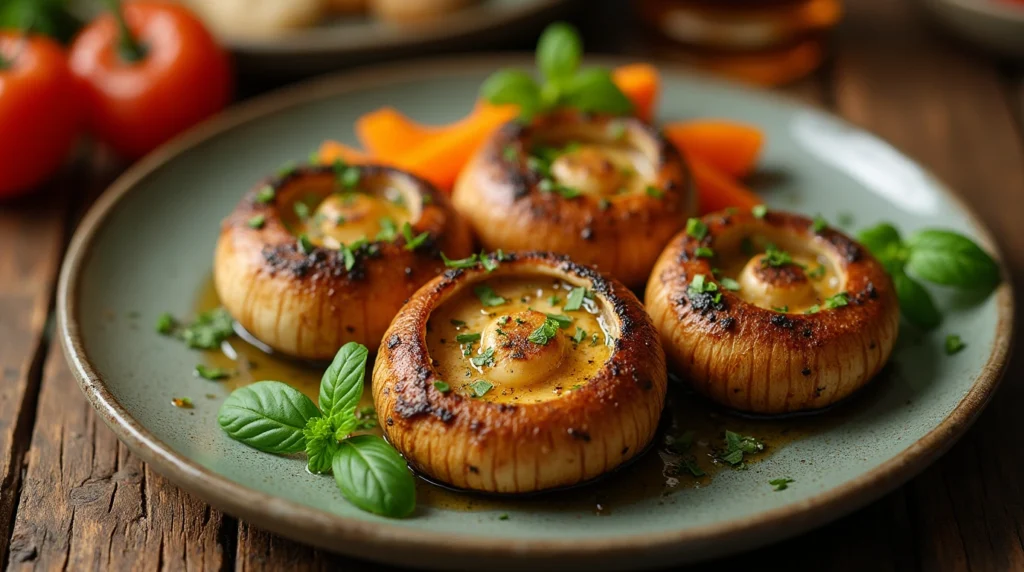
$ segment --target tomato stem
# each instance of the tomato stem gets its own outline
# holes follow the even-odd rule
[[[118,53],[125,61],[132,62],[137,62],[143,59],[145,55],[145,50],[143,45],[138,42],[127,26],[121,6],[120,0],[105,0],[114,17],[119,29],[118,48]]]

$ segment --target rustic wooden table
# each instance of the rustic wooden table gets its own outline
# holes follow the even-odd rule
[[[51,187],[31,199],[0,206],[0,561],[10,568],[119,569],[377,569],[371,564],[353,561],[274,536],[235,519],[182,492],[129,453],[95,415],[78,390],[57,341],[51,338],[55,280],[65,247],[77,218],[121,166],[93,158],[80,162]],[[836,35],[833,61],[813,77],[782,91],[832,111],[874,132],[931,169],[970,203],[997,236],[1016,284],[1024,281],[1024,68],[1005,65],[946,38],[925,25],[907,0],[850,0],[846,17]],[[828,526],[789,541],[704,567],[776,565],[790,569],[881,570],[1024,570],[1024,457],[1018,453],[1024,434],[1024,337],[1018,337],[1007,376],[990,406],[960,443],[923,474],[871,505]],[[621,48],[617,35],[602,33],[590,46]],[[1018,288],[1018,323],[1024,322],[1024,289]],[[585,30],[610,24],[593,24],[591,14],[581,22]]]

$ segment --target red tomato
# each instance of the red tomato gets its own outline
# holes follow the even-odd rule
[[[91,131],[125,157],[138,158],[176,134],[222,109],[231,100],[232,74],[229,58],[196,16],[180,5],[140,1],[125,4],[123,14],[128,30],[142,47],[142,58],[134,62],[121,51],[122,35],[113,14],[104,15],[91,22],[76,38],[71,46],[70,67],[86,89]]]
[[[16,32],[0,32],[0,158],[0,198],[24,193],[42,182],[61,165],[74,141],[80,126],[80,105],[75,93],[75,81],[67,65],[64,50],[55,42],[43,36],[24,36]]]

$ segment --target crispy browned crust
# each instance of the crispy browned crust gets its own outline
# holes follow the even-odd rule
[[[644,449],[655,433],[666,394],[665,358],[655,329],[636,297],[625,286],[565,257],[542,253],[510,254],[492,274],[479,267],[465,270],[449,270],[420,289],[398,315],[385,335],[373,370],[373,399],[387,439],[419,470],[436,479],[462,488],[501,493],[521,493],[571,485],[591,479],[620,465]],[[432,385],[438,378],[426,345],[426,325],[432,311],[455,293],[477,281],[495,276],[544,273],[590,289],[615,312],[620,333],[608,362],[587,385],[551,401],[529,404],[500,404],[463,396],[455,392],[441,393]]]
[[[726,406],[743,411],[773,414],[820,408],[839,401],[864,385],[881,369],[890,356],[897,334],[900,311],[892,282],[880,263],[859,243],[830,227],[815,235],[809,218],[772,210],[760,221],[748,213],[715,213],[702,218],[710,231],[701,242],[683,232],[674,238],[658,260],[647,287],[644,303],[661,335],[670,362],[697,391]],[[718,235],[743,227],[754,229],[761,225],[774,227],[811,241],[838,263],[838,272],[846,275],[849,305],[812,314],[787,314],[765,309],[746,302],[733,292],[720,288],[723,295],[717,304],[710,293],[694,294],[687,291],[692,277],[700,273],[712,279],[711,261],[695,256],[697,246],[713,246]]]
[[[247,193],[233,212],[223,221],[214,261],[215,285],[222,304],[247,331],[263,342],[280,352],[306,359],[330,359],[342,344],[352,340],[376,348],[395,313],[415,290],[445,268],[439,252],[458,258],[470,254],[473,242],[468,226],[456,215],[445,195],[423,180],[389,167],[371,165],[360,167],[365,175],[403,177],[413,182],[420,193],[431,198],[418,221],[412,225],[415,234],[429,232],[429,239],[413,252],[406,249],[404,240],[371,242],[355,250],[355,264],[347,271],[341,252],[317,246],[307,255],[298,248],[296,237],[282,223],[281,209],[309,184],[329,184],[335,176],[330,166],[309,166],[263,181]],[[257,201],[258,190],[268,185],[275,190],[275,199],[265,204]],[[252,229],[248,223],[257,214],[266,218],[262,229]]]
[[[696,197],[686,165],[678,151],[652,128],[637,119],[561,113],[537,118],[529,125],[516,122],[507,123],[480,149],[460,175],[451,198],[455,206],[474,228],[487,250],[541,250],[567,254],[580,263],[593,265],[635,289],[642,286],[662,248],[696,210]],[[569,199],[537,189],[540,178],[526,167],[525,160],[532,136],[563,124],[592,124],[604,134],[609,121],[623,122],[630,136],[648,139],[657,150],[656,185],[664,195],[658,198],[645,195],[618,198],[605,210],[594,198],[582,197]],[[517,149],[518,158],[510,161],[503,153],[506,148]]]

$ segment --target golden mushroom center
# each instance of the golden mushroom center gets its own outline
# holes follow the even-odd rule
[[[764,240],[745,240],[747,245],[760,243],[770,245],[751,255],[744,255],[737,252],[725,254],[721,263],[726,269],[721,276],[734,279],[739,288],[737,294],[746,301],[760,307],[781,312],[804,313],[821,307],[827,299],[842,291],[844,282],[827,256],[815,254],[810,248],[779,250]]]
[[[652,167],[641,152],[624,145],[600,144],[580,144],[573,149],[559,155],[551,164],[551,174],[555,183],[575,189],[582,193],[600,197],[624,194],[643,193],[652,181]]]
[[[553,399],[585,386],[604,365],[611,353],[608,323],[600,303],[587,297],[575,310],[569,300],[575,286],[547,277],[541,278],[499,278],[465,288],[433,312],[428,327],[428,349],[438,375],[449,389],[470,397],[496,402],[515,403],[533,403]]]

